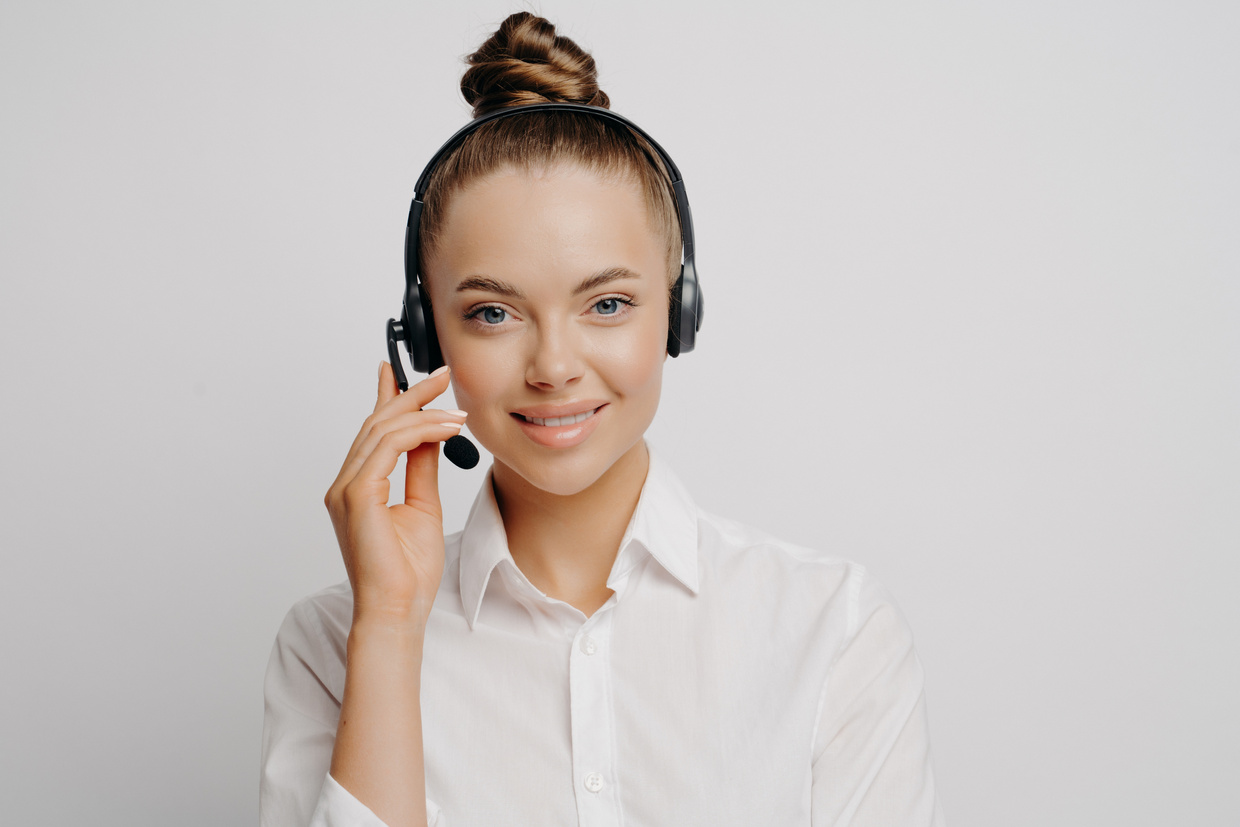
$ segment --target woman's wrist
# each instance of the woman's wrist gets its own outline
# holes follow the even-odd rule
[[[420,656],[425,635],[425,618],[399,618],[374,614],[355,614],[348,636],[347,646],[350,651],[358,647],[384,649],[414,652]]]

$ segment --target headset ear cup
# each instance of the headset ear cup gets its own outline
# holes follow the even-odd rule
[[[684,270],[683,264],[677,279],[670,292],[667,349],[667,354],[675,359],[681,352],[681,313]]]
[[[404,326],[406,348],[410,355],[413,370],[419,372],[427,372],[427,354],[425,344],[425,330],[424,309],[422,305],[419,286],[415,283],[408,286],[405,298],[405,312],[408,320]]]
[[[405,308],[408,320],[404,327],[406,344],[415,371],[429,373],[443,364],[436,334],[429,300],[419,283],[415,282],[408,287],[405,303]]]
[[[419,299],[423,310],[424,326],[424,335],[421,341],[427,355],[427,365],[426,372],[432,372],[444,364],[435,326],[432,308],[429,297],[429,292],[419,288]]]
[[[669,327],[669,354],[675,356],[693,351],[696,341],[696,334],[701,322],[702,297],[697,278],[695,265],[691,257],[685,261],[673,292],[672,318]]]

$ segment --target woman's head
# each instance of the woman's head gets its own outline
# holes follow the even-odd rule
[[[679,271],[681,232],[669,178],[660,158],[644,139],[619,125],[574,113],[539,112],[516,118],[504,118],[481,127],[438,164],[429,181],[419,228],[419,272],[428,274],[441,243],[447,205],[458,192],[499,171],[511,168],[528,172],[564,165],[580,166],[602,178],[626,182],[640,190],[652,230],[664,241],[669,288]],[[580,103],[609,108],[609,98],[598,86],[595,60],[570,39],[557,35],[551,22],[524,11],[509,16],[486,42],[466,59],[470,66],[461,79],[461,93],[472,106],[474,118],[495,110],[532,103],[559,102]]]
[[[656,154],[626,128],[578,113],[538,113],[499,120],[481,127],[439,163],[428,184],[421,220],[420,269],[433,306],[440,347],[452,372],[457,401],[470,415],[470,430],[495,455],[497,476],[512,475],[551,493],[572,494],[589,487],[624,457],[633,457],[657,408],[666,349],[670,289],[679,267],[680,231],[669,183]],[[541,19],[522,13],[511,16],[470,60],[462,86],[477,115],[499,106],[553,100],[606,104],[608,98],[598,89],[592,59]]]

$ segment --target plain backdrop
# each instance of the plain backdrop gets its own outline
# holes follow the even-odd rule
[[[222,825],[256,822],[263,673],[280,620],[296,599],[346,577],[322,498],[373,401],[385,319],[400,311],[402,231],[415,177],[431,154],[469,115],[457,88],[463,59],[513,10],[540,10],[595,56],[614,109],[649,129],[681,166],[693,208],[708,309],[697,352],[667,363],[663,404],[649,435],[703,507],[865,563],[892,590],[910,620],[924,665],[940,795],[952,825],[1239,824],[1240,564],[1240,6],[1232,2],[1112,0],[789,2],[271,2],[9,2],[0,7],[0,356],[2,411],[0,811],[6,824]],[[483,472],[441,471],[449,531],[460,528]]]

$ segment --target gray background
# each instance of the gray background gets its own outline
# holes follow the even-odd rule
[[[867,563],[908,614],[926,670],[934,749],[944,807],[952,825],[1235,824],[1240,818],[1236,553],[1240,548],[1240,66],[1240,6],[1231,2],[868,2],[732,4],[545,2],[535,6],[595,55],[614,108],[648,128],[681,164],[694,210],[709,311],[698,351],[668,365],[664,403],[650,434],[704,507]],[[23,3],[0,10],[0,215],[3,551],[2,810],[10,824],[242,824],[256,821],[263,673],[278,623],[295,599],[345,577],[322,498],[373,399],[383,322],[400,307],[402,229],[414,178],[434,149],[468,117],[457,90],[461,61],[516,4],[355,2]],[[449,530],[461,525],[482,473],[444,470]]]

